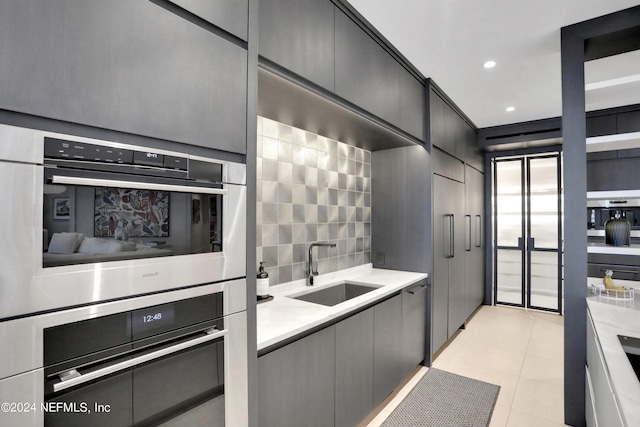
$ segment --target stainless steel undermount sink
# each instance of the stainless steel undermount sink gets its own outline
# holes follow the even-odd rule
[[[334,306],[338,304],[349,300],[379,288],[375,286],[364,285],[347,282],[345,281],[334,285],[309,292],[291,298],[295,299],[322,305],[327,306]]]

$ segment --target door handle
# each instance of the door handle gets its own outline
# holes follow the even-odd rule
[[[530,251],[535,249],[535,238],[529,237],[528,236],[527,243],[527,249]]]
[[[471,215],[465,215],[465,226],[468,231],[465,235],[465,251],[469,252],[471,251],[472,241],[472,224]]]
[[[162,184],[150,182],[142,182],[118,180],[106,179],[98,179],[58,175],[53,175],[51,183],[86,186],[113,187],[133,189],[140,189],[166,191],[208,194],[219,194],[223,195],[227,193],[226,189],[167,184]]]
[[[451,225],[450,234],[450,247],[451,249],[450,258],[454,258],[455,254],[455,246],[454,248],[455,242],[455,237],[454,239],[455,231],[455,218],[454,214],[451,214],[451,218],[450,227]]]
[[[420,284],[422,285],[415,286],[407,290],[406,289],[406,293],[413,295],[417,294],[427,289],[427,285],[425,284]]]
[[[481,215],[477,215],[475,216],[476,220],[476,242],[475,246],[479,248],[482,246],[482,219]]]
[[[444,258],[453,258],[454,249],[453,246],[454,218],[453,214],[444,214],[444,221],[445,223],[443,228],[444,236]]]
[[[518,249],[520,250],[524,250],[524,239],[521,237],[519,237],[518,240]]]

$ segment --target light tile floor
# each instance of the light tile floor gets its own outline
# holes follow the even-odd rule
[[[467,324],[466,329],[461,331],[432,364],[436,368],[501,386],[495,409],[489,427],[550,427],[563,426],[563,340],[564,318],[556,314],[499,306],[483,306]],[[404,387],[377,408],[377,415],[371,415],[372,419],[363,425],[376,427],[380,425],[426,372],[427,368],[423,367],[410,379]]]

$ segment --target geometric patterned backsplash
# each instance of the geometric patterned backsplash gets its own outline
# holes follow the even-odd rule
[[[371,262],[371,152],[262,117],[258,117],[257,154],[257,261],[264,261],[269,276],[271,286],[305,278],[308,264],[308,248],[310,243],[321,241],[331,241],[337,244],[336,248],[324,247],[314,247],[313,259],[320,274],[341,270]]]

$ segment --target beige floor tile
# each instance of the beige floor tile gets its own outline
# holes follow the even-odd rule
[[[551,338],[547,339],[531,339],[526,350],[526,355],[529,356],[529,355],[546,358],[548,359],[563,360],[564,354],[564,340],[554,339]]]
[[[562,359],[552,359],[540,357],[533,355],[527,354],[522,368],[521,377],[540,382],[561,388],[563,387],[564,369],[564,363]]]
[[[468,335],[467,331],[462,330],[458,335],[453,341],[449,343],[447,347],[440,353],[434,361],[432,365],[437,369],[446,370],[446,368],[453,360],[455,356],[467,341]]]
[[[500,349],[481,342],[470,342],[466,343],[454,358],[452,363],[457,362],[469,364],[513,375],[519,375],[523,364],[525,354],[521,352],[516,352]]]
[[[497,404],[504,406],[510,407],[512,403],[516,391],[519,378],[517,375],[513,375],[489,369],[462,363],[452,363],[446,371],[492,384],[498,385],[501,387],[498,395]]]
[[[509,415],[511,408],[508,406],[496,404],[490,422],[489,427],[506,427],[507,425]]]
[[[512,408],[544,419],[558,423],[562,423],[564,419],[563,388],[554,386],[545,383],[534,381],[524,378],[520,378],[514,398]]]
[[[524,333],[517,334],[507,333],[496,333],[495,331],[481,329],[469,334],[467,341],[465,344],[478,342],[490,345],[496,348],[509,351],[516,353],[525,353],[529,344],[530,339],[530,334]]]
[[[509,417],[507,424],[507,427],[560,427],[564,426],[564,423],[560,423],[546,419],[512,408],[510,412]]]
[[[539,311],[535,311],[535,315],[536,319],[537,319],[560,325],[564,325],[564,316],[562,316],[556,313],[550,313]]]

